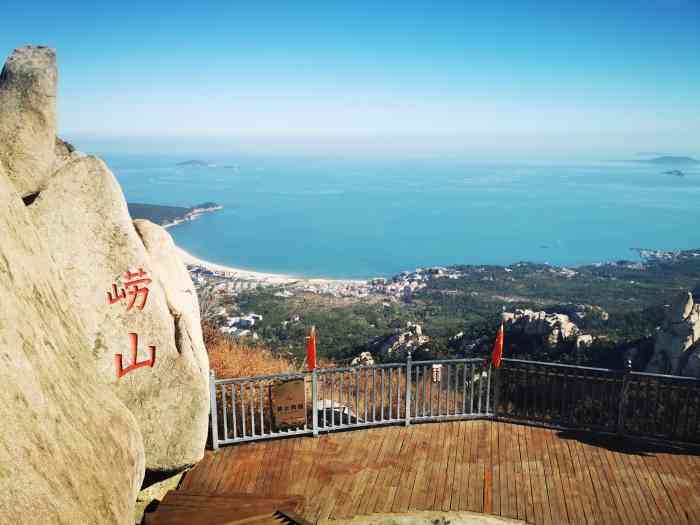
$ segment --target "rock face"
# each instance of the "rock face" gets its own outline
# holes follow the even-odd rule
[[[69,159],[46,183],[40,194],[28,208],[41,237],[52,253],[56,265],[70,283],[67,299],[74,309],[81,311],[93,356],[102,379],[135,415],[143,436],[148,471],[173,472],[195,463],[203,456],[206,437],[209,402],[207,358],[202,339],[197,299],[193,286],[168,234],[161,227],[139,220],[139,232],[134,226],[128,213],[126,203],[117,181],[102,161],[94,157],[85,156]],[[114,356],[121,353],[123,368],[132,364],[131,350],[132,338],[129,334],[137,334],[138,361],[150,359],[149,346],[155,346],[155,364],[118,377]],[[151,280],[130,286],[126,283],[142,279]]]
[[[522,310],[518,309],[511,313],[505,311],[502,315],[505,324],[509,326],[512,331],[528,336],[532,336],[543,337],[549,346],[555,346],[561,342],[574,336],[579,333],[578,327],[564,314],[550,314],[543,311],[535,311],[527,309]]]
[[[144,454],[142,440],[135,418],[104,384],[96,369],[82,321],[66,303],[67,287],[39,236],[19,195],[0,166],[0,385],[0,522],[8,523],[132,523],[132,507],[144,476]]]
[[[579,319],[592,318],[597,318],[603,321],[609,321],[609,313],[603,309],[599,306],[595,305],[581,304],[577,304],[575,308],[574,316]]]
[[[370,352],[361,352],[359,356],[355,357],[350,364],[352,366],[359,366],[374,365],[375,361]]]
[[[55,159],[56,123],[56,85],[57,81],[56,58],[54,50],[39,46],[27,46],[14,51],[7,61],[0,76],[0,161],[19,194],[23,197],[39,190],[50,176]]]
[[[593,336],[585,334],[576,336],[575,344],[577,349],[591,346],[593,344],[594,340]]]
[[[700,378],[700,328],[700,306],[691,292],[687,292],[678,296],[674,301],[656,338],[653,355],[647,367],[647,371],[666,374],[681,375]]]
[[[179,471],[203,457],[209,408],[208,361],[202,338],[197,298],[188,275],[167,232],[147,221],[132,222],[118,182],[100,159],[82,154],[55,136],[55,53],[47,48],[29,47],[14,51],[0,77],[0,339],[0,418],[0,519],[16,523],[131,523],[134,502],[147,470],[154,474]]]
[[[387,356],[404,353],[411,351],[429,342],[430,337],[422,335],[422,328],[420,325],[408,322],[405,329],[401,330],[382,341],[378,349],[377,354]]]

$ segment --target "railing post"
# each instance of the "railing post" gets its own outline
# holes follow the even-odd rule
[[[210,410],[211,428],[212,448],[215,450],[219,448],[218,429],[218,421],[217,417],[218,413],[216,399],[216,378],[214,369],[210,369],[209,374],[210,400]]]
[[[618,406],[617,433],[620,436],[624,435],[624,410],[626,403],[627,392],[631,375],[632,368],[632,364],[629,360],[625,362],[619,401]]]
[[[406,380],[405,403],[405,426],[410,426],[411,410],[411,402],[412,362],[412,356],[410,350],[407,355],[406,370]]]
[[[487,376],[486,391],[486,400],[485,411],[484,411],[487,415],[490,414],[490,406],[491,384],[491,380],[492,366],[490,360],[488,360]]]
[[[498,408],[500,400],[500,378],[501,374],[500,370],[504,365],[504,361],[502,361],[499,367],[490,367],[493,375],[493,410],[492,417],[496,418],[498,415]]]
[[[313,436],[317,437],[319,435],[318,420],[318,381],[317,370],[314,368],[312,371],[312,424]]]

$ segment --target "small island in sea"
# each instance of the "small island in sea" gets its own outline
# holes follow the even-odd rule
[[[674,170],[671,170],[663,172],[664,175],[672,175],[678,177],[684,177],[685,175],[686,174],[682,171],[677,169],[672,169]]]
[[[208,201],[188,208],[184,207],[159,205],[139,203],[127,203],[130,215],[134,219],[146,219],[167,228],[184,222],[193,220],[200,216],[201,214],[218,210],[224,208],[219,204]]]
[[[200,160],[195,159],[193,160],[188,160],[180,162],[177,163],[176,166],[183,167],[207,167],[210,165],[208,162]]]
[[[645,160],[644,162],[659,165],[664,165],[687,166],[696,165],[700,164],[700,161],[694,158],[686,156],[661,156],[650,159]]]

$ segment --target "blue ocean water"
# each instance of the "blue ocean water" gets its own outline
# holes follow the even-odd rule
[[[184,158],[176,155],[107,155],[103,156],[121,183],[128,201],[188,206],[205,201],[217,201],[225,209],[169,229],[177,244],[200,258],[241,268],[318,277],[356,277],[387,276],[420,266],[462,264],[509,264],[523,260],[561,265],[577,265],[616,259],[638,259],[632,248],[685,249],[700,247],[700,169],[684,169],[685,178],[662,174],[667,168],[632,162],[603,162],[574,165],[554,165],[505,163],[477,164],[455,161],[378,161],[260,158],[204,158],[217,167],[177,167]]]

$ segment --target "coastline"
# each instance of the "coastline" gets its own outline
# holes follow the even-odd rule
[[[166,229],[187,222],[195,220],[201,215],[205,213],[211,212],[223,209],[223,206],[219,205],[213,207],[201,208],[191,208],[183,217],[176,219],[169,223],[163,224],[161,226]]]
[[[323,285],[340,284],[338,285],[359,284],[365,284],[368,280],[352,279],[337,279],[297,277],[286,274],[271,273],[248,270],[233,267],[204,260],[193,255],[177,245],[175,245],[177,251],[182,260],[185,264],[196,265],[200,266],[214,272],[220,272],[241,280],[252,281],[274,285],[286,285],[306,283],[310,284]]]
[[[293,285],[308,285],[331,286],[336,285],[351,286],[366,285],[374,278],[358,279],[351,279],[296,276],[288,274],[265,272],[238,268],[201,259],[188,252],[176,244],[176,250],[185,264],[196,265],[214,272],[223,273],[226,277],[278,286]],[[637,266],[657,262],[672,262],[678,259],[700,257],[700,249],[688,250],[677,250],[671,251],[639,248],[630,249],[638,254],[639,260],[624,260],[625,263]],[[591,266],[598,267],[613,264],[619,264],[619,262],[606,261],[568,267],[564,266],[551,265],[547,263],[532,263],[524,261],[501,267],[507,270],[514,264],[543,264],[557,270],[576,273],[577,269]]]

